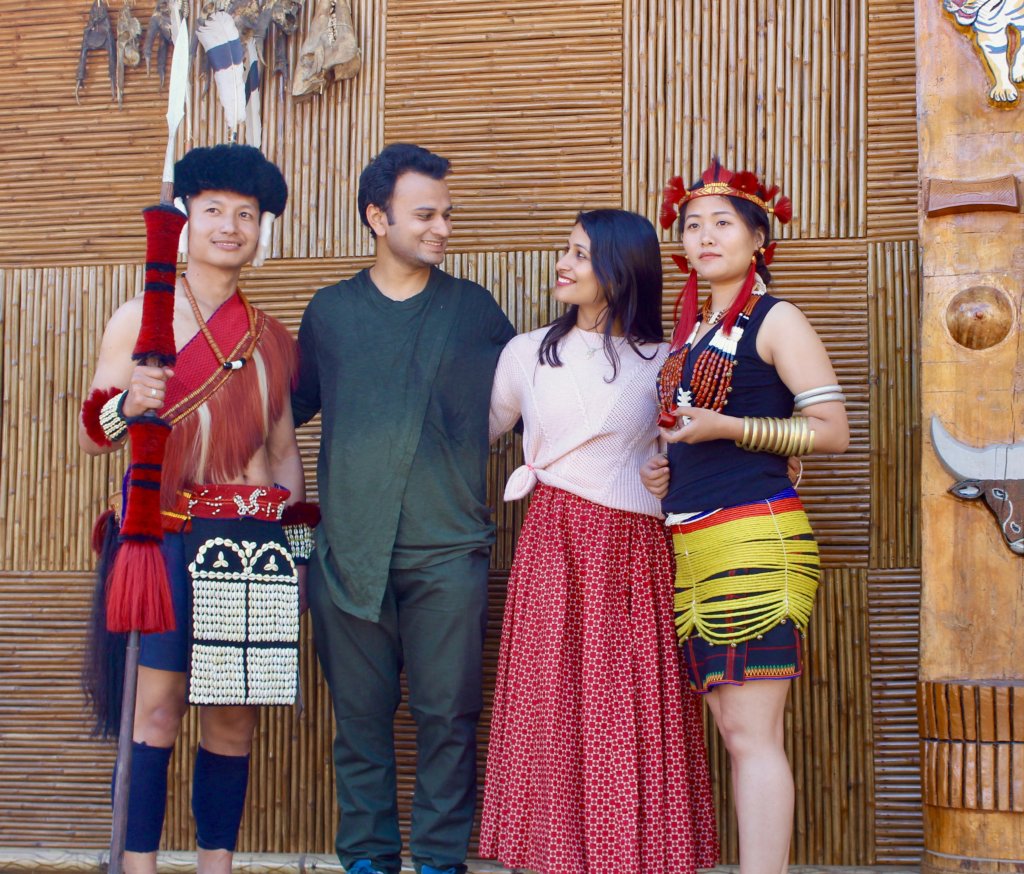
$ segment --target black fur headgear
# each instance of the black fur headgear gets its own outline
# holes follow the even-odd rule
[[[215,146],[194,148],[176,162],[174,176],[174,197],[188,198],[204,191],[228,191],[257,198],[260,211],[279,215],[283,212],[288,196],[287,185],[280,170],[255,147],[237,144],[221,144]]]

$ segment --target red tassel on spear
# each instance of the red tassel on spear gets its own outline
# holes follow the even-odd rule
[[[126,511],[121,528],[121,542],[107,590],[107,628],[112,632],[160,633],[174,628],[174,616],[167,575],[160,549],[162,530],[159,499],[162,461],[170,424],[151,414],[133,417],[127,421],[131,450]],[[132,358],[150,366],[172,366],[176,359],[173,326],[173,316],[177,245],[186,217],[173,206],[163,204],[143,210],[147,234],[145,285],[141,327]]]
[[[131,449],[127,503],[121,530],[121,542],[107,591],[107,626],[110,631],[129,632],[125,660],[125,677],[115,776],[109,874],[121,874],[123,867],[138,666],[140,633],[156,633],[174,628],[174,617],[167,573],[161,552],[162,530],[159,500],[162,461],[170,424],[152,414],[130,418],[127,424]],[[168,99],[168,139],[162,179],[160,204],[143,211],[147,235],[145,282],[142,321],[132,359],[151,366],[170,366],[176,359],[173,320],[178,238],[187,218],[172,205],[175,134],[183,117],[188,87],[189,35],[186,21],[180,17],[176,0],[169,5],[174,39]]]

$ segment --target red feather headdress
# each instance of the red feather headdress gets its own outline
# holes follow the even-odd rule
[[[772,202],[779,193],[779,187],[774,185],[770,187],[758,180],[756,174],[750,171],[733,172],[724,168],[716,158],[703,173],[701,179],[702,185],[687,190],[680,176],[672,177],[665,186],[659,217],[662,228],[668,229],[678,218],[679,208],[694,199],[707,196],[730,196],[739,197],[753,203],[770,215],[774,215],[783,225],[792,219],[792,205],[788,197],[783,196],[772,206]]]

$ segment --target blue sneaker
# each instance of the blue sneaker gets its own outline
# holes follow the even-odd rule
[[[420,870],[420,874],[457,874],[458,870],[455,866],[450,867],[442,870],[429,865],[423,865]]]
[[[361,859],[347,869],[347,874],[385,874],[380,869],[376,868],[370,860],[366,859]]]

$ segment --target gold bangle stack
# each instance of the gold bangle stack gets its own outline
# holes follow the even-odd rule
[[[742,439],[735,442],[742,449],[757,452],[767,452],[784,456],[801,456],[813,452],[815,433],[810,427],[807,419],[801,415],[786,419],[762,417],[744,417],[743,422],[744,427]]]

